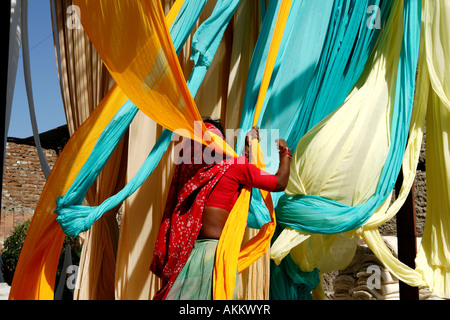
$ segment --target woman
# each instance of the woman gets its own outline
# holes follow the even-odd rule
[[[229,214],[237,199],[241,189],[245,186],[275,192],[283,191],[288,184],[290,162],[292,154],[283,138],[278,140],[278,145],[280,152],[280,166],[275,176],[259,169],[254,165],[249,163],[248,157],[251,139],[259,139],[259,129],[255,126],[247,135],[245,149],[245,156],[237,158],[226,158],[219,162],[211,164],[211,159],[205,159],[212,152],[204,152],[207,147],[195,142],[190,144],[190,154],[192,162],[188,163],[184,162],[176,166],[156,243],[150,270],[162,279],[162,288],[153,299],[207,300],[212,298],[212,278],[217,244]],[[218,121],[205,120],[206,127],[224,140],[224,134]],[[203,157],[202,161],[193,158],[200,153]],[[179,156],[183,158],[183,153],[188,151],[184,146]],[[212,158],[217,159],[216,154]]]

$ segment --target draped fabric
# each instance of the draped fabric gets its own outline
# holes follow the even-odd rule
[[[76,18],[70,8],[72,1],[57,1],[51,0],[52,19],[54,32],[55,51],[63,103],[70,135],[72,135],[89,116],[95,108],[109,91],[114,82],[83,29],[67,28],[67,20]],[[118,238],[119,234],[115,211],[111,211],[96,223],[83,235],[84,241],[78,271],[77,283],[74,293],[74,299],[114,299],[114,276]],[[126,141],[121,142],[102,172],[87,193],[85,199],[89,205],[98,205],[122,187],[125,181],[124,170],[127,162],[126,155]]]
[[[126,97],[118,87],[114,86],[91,115],[73,135],[59,159],[60,164],[55,166],[43,191],[42,198],[36,209],[32,224],[19,261],[13,283],[14,289],[11,290],[10,299],[51,299],[53,295],[53,285],[59,253],[64,236],[59,227],[55,222],[55,216],[50,213],[55,210],[56,198],[64,194],[74,180],[83,163],[85,162],[100,134],[120,108],[126,101]],[[73,154],[80,152],[78,156]]]
[[[418,2],[408,2],[393,2],[392,10],[377,47],[363,74],[343,105],[311,130],[300,141],[294,156],[294,179],[290,179],[286,194],[293,197],[281,196],[278,205],[278,220],[280,225],[284,225],[313,234],[336,234],[352,230],[362,226],[381,205],[386,203],[397,177],[405,149],[409,126],[415,84],[414,77],[417,63],[420,29],[420,7]],[[281,254],[278,259],[289,252],[289,248],[296,247],[291,253],[297,264],[313,268],[319,264],[306,260],[304,254],[299,254],[306,249],[297,243],[309,238],[295,232],[286,237],[280,238],[279,250],[272,255]],[[328,237],[321,236],[323,245],[315,249],[324,254],[332,243]],[[371,144],[364,143],[362,137],[370,139]],[[360,143],[355,143],[354,137],[359,137]],[[387,206],[382,206],[379,210],[386,210]],[[341,146],[338,151],[332,146]],[[358,166],[364,174],[358,173]],[[303,240],[294,240],[303,236]],[[301,172],[295,168],[302,168]]]
[[[238,6],[235,14],[224,34],[215,56],[194,99],[200,114],[214,119],[219,118],[226,129],[235,129],[239,128],[240,114],[250,62],[258,35],[261,22],[265,12],[265,5],[263,1],[242,0]],[[266,255],[240,274],[239,299],[268,299],[269,278],[268,253]],[[191,43],[193,38],[191,34],[179,55],[180,62],[185,78],[189,80],[194,63],[190,59],[192,51]],[[208,1],[203,9],[193,33],[200,24],[212,14],[216,1]],[[244,242],[249,240],[259,232],[254,229],[247,229]],[[232,143],[231,139],[227,137],[227,142]],[[250,32],[242,30],[250,30]]]
[[[286,137],[291,144],[295,136],[293,129],[306,131],[313,122],[299,117],[309,115],[310,111],[305,112],[298,105],[307,107],[316,106],[317,121],[326,116],[329,111],[339,106],[339,101],[329,90],[340,95],[342,102],[354,84],[364,67],[379,32],[376,28],[371,29],[358,26],[366,26],[366,20],[365,11],[369,3],[357,3],[341,1],[320,3],[320,9],[316,8],[319,4],[312,2],[294,2],[283,38],[282,46],[287,48],[280,50],[266,99],[266,103],[263,107],[259,119],[262,128],[280,128],[282,137]],[[245,129],[251,126],[254,113],[254,102],[258,95],[258,85],[262,76],[264,65],[264,55],[267,55],[270,33],[274,26],[274,21],[268,17],[276,15],[279,3],[270,2],[261,32],[252,62],[240,126]],[[267,221],[266,209],[258,203],[258,199],[254,196],[251,203],[251,213],[255,215],[255,223],[260,225]],[[389,7],[386,3],[380,4],[383,22]],[[265,160],[273,171],[277,166],[277,161],[271,161],[270,155],[265,154],[269,158]],[[282,115],[290,115],[288,106],[292,106],[291,113],[298,109],[295,117],[291,117],[286,120]],[[326,35],[329,51],[322,51]],[[303,53],[301,62],[294,58],[299,52]],[[351,59],[353,49],[361,53]],[[315,71],[319,60],[322,64],[317,68],[321,73]],[[312,79],[318,84],[309,87]],[[329,78],[328,86],[322,85],[321,81],[326,83]],[[340,20],[329,23],[331,18]],[[333,31],[334,25],[341,28]],[[350,59],[349,63],[344,63],[345,59]],[[328,24],[331,31],[327,34]],[[280,110],[279,105],[286,106]],[[315,105],[316,100],[322,102]],[[310,28],[303,28],[306,24]],[[346,72],[347,68],[353,72]],[[275,202],[278,195],[274,195]],[[343,30],[352,30],[347,33]],[[337,76],[343,79],[336,80]],[[323,60],[319,59],[323,54]],[[243,141],[241,136],[241,146]],[[239,146],[235,149],[240,150]]]
[[[160,281],[149,269],[156,236],[156,232],[167,194],[167,185],[171,178],[173,170],[171,159],[173,147],[171,143],[168,150],[162,157],[159,165],[138,190],[123,203],[120,224],[120,232],[115,273],[115,298],[119,300],[150,300],[160,287]],[[129,181],[135,176],[148,154],[159,138],[164,128],[139,111],[130,125],[128,137],[128,158],[126,180]],[[181,5],[181,1],[166,0],[161,2],[167,16],[175,1]],[[155,190],[154,185],[161,186]]]
[[[123,129],[125,129],[133,118],[134,118],[134,114],[137,112],[137,108],[136,108],[130,103],[126,104],[128,105],[124,105],[124,110],[126,111],[121,112],[121,116],[116,115],[115,120],[116,118],[118,123],[123,123],[122,128],[123,126],[122,133],[118,135],[120,136],[123,134]],[[80,203],[81,197],[80,199],[80,194],[81,196],[83,195],[83,191],[82,191],[84,187],[81,188],[75,187],[73,191],[69,190],[68,195],[68,199],[75,198],[74,203]],[[106,154],[111,151],[104,152],[109,148],[105,149],[101,149],[101,148],[97,150],[95,146],[93,153],[97,152],[97,154],[102,155]],[[94,158],[94,163],[99,164],[100,164],[99,171],[102,166],[101,161],[99,163],[98,158]],[[108,278],[108,284],[114,283],[114,281],[109,281],[112,279],[110,278],[114,279],[114,273],[112,273],[112,277]],[[60,203],[64,203],[62,202],[70,203],[71,200],[62,200],[62,199],[57,202]],[[90,172],[85,170],[83,175],[87,176],[92,174]],[[140,177],[142,177],[144,181],[147,175],[145,174],[140,174]],[[91,182],[87,182],[89,183],[79,185],[81,186],[86,185],[84,186],[88,186],[92,183]],[[57,213],[58,212],[65,209],[58,208],[62,206],[58,205]],[[106,141],[110,140],[108,136],[109,135],[102,135],[108,140],[103,140]],[[111,209],[116,206],[113,204],[114,205],[109,205],[110,210]],[[114,290],[112,290],[112,297],[114,297]],[[74,206],[75,210],[77,210],[81,207],[75,207]],[[111,201],[105,201],[105,203],[111,203]],[[111,289],[109,294],[110,294],[109,298],[111,298]],[[91,165],[87,165],[87,168],[91,167]],[[102,168],[103,172],[105,172],[105,168]],[[113,266],[112,271],[114,271],[114,263]],[[129,118],[127,114],[130,114],[131,118],[130,116]],[[117,204],[121,203],[117,200]],[[93,224],[91,220],[90,225]],[[90,271],[94,268],[92,268],[88,270]],[[77,191],[78,188],[81,192]],[[168,137],[166,133],[165,137]],[[160,148],[159,150],[165,150]],[[96,280],[99,277],[95,277]],[[130,109],[131,113],[128,112]],[[114,216],[111,217],[114,219]],[[90,281],[91,283],[94,281]],[[114,128],[113,131],[111,132],[114,132]],[[134,180],[130,181],[133,182]],[[125,120],[125,122],[122,121]],[[114,286],[111,287],[114,288]],[[122,119],[124,120],[119,120]],[[94,176],[95,178],[95,173]],[[75,234],[77,233],[76,231]]]
[[[230,129],[238,129],[242,112],[242,107],[244,98],[247,79],[251,61],[261,27],[262,20],[265,15],[265,5],[260,1],[242,1],[241,5],[236,10],[233,26],[233,46],[230,60],[229,85],[227,96],[227,104],[225,118],[225,128]]]
[[[50,0],[56,60],[65,114],[70,135],[72,135],[89,116],[95,108],[109,91],[114,82],[107,69],[83,29],[73,28],[68,28],[66,23],[72,19],[77,19],[76,12],[71,11],[72,0]]]
[[[449,215],[450,211],[449,194],[450,173],[449,164],[449,139],[448,135],[450,110],[450,93],[448,63],[450,56],[450,38],[448,32],[449,28],[450,10],[449,2],[444,1],[424,2],[424,56],[424,71],[419,76],[423,90],[417,93],[423,107],[427,106],[426,120],[427,124],[427,147],[426,151],[427,171],[427,212],[423,237],[416,260],[417,269],[423,276],[426,282],[437,296],[450,298],[449,268],[450,264],[449,237],[448,233],[449,227]]]
[[[164,68],[164,63],[173,63],[173,49],[170,42],[167,42],[167,37],[159,33],[157,38],[145,35],[145,31],[152,30],[164,31],[156,27],[161,24],[156,15],[152,17],[152,13],[157,13],[161,9],[154,8],[155,12],[149,11],[151,19],[147,20],[142,20],[142,16],[134,14],[144,9],[143,4],[136,4],[136,11],[129,11],[133,14],[117,17],[116,12],[110,7],[107,4],[102,10],[110,10],[112,15],[105,15],[105,24],[114,21],[133,28],[133,23],[143,23],[144,27],[138,29],[143,30],[144,34],[141,38],[135,38],[137,45],[131,46],[134,48],[143,48],[139,53],[139,57],[146,57],[141,66],[131,65],[132,69],[124,68],[123,63],[129,60],[133,53],[133,50],[126,52],[118,52],[114,53],[108,50],[112,49],[109,44],[104,42],[105,38],[99,38],[98,30],[98,26],[89,25],[86,28],[87,21],[84,21],[85,28],[90,29],[90,36],[92,41],[97,44],[97,48],[104,48],[109,55],[103,59],[118,83],[122,86],[128,86],[127,95],[134,98],[136,104],[142,104],[139,108],[154,119],[165,126],[169,129],[174,130],[177,126],[192,131],[188,136],[194,139],[199,139],[192,132],[193,119],[199,119],[199,116],[195,108],[189,108],[189,113],[182,116],[175,114],[169,120],[168,116],[177,104],[183,108],[192,105],[192,98],[183,88],[183,84],[178,82],[177,90],[173,91],[174,88],[170,85],[170,81],[180,78],[180,69],[178,64],[173,65],[172,73],[166,73],[166,77],[160,78],[159,72]],[[157,91],[146,91],[140,92],[147,96],[144,100],[143,96],[139,96],[137,89],[141,88],[134,79],[134,76],[121,83],[133,69],[133,74],[141,73],[140,77],[149,81],[157,81],[159,89],[165,87],[168,91],[166,96],[160,96]],[[264,230],[260,238],[253,241],[247,247],[245,252],[252,252],[252,248],[264,247],[271,228]],[[149,46],[154,43],[163,47],[169,55],[165,56],[159,55],[155,55],[155,50],[151,50]],[[252,260],[263,252],[258,250],[256,255],[251,257],[246,253],[243,256],[244,266],[247,266]],[[242,215],[237,215],[237,212],[245,212],[239,203],[237,209],[229,215],[238,217],[242,224]],[[228,270],[232,269],[233,260],[225,259],[224,261],[227,266]],[[232,149],[223,145],[218,144],[218,146],[224,148],[224,152],[234,154]],[[152,70],[153,74],[151,76],[142,74],[142,73],[145,69]],[[164,114],[157,112],[162,106],[166,106]],[[101,8],[89,7],[90,13]],[[141,39],[152,39],[147,44],[143,43]],[[243,197],[240,203],[243,203],[249,200]],[[78,2],[83,12],[84,4]],[[239,248],[239,243],[234,243],[234,248]],[[128,37],[122,41],[128,42],[131,39]],[[148,82],[147,85],[154,86],[153,82]],[[127,10],[127,6],[121,8],[121,10]],[[145,27],[146,24],[150,24],[150,28]],[[114,60],[107,60],[113,56]],[[229,250],[229,252],[236,252],[236,250]],[[125,18],[126,22],[119,20]],[[153,59],[157,59],[156,65]],[[205,138],[205,142],[211,139]],[[220,141],[216,136],[215,140]],[[119,73],[120,69],[124,73]],[[150,108],[150,104],[155,104]],[[221,256],[219,247],[219,257]],[[125,44],[122,48],[127,47]],[[132,24],[128,19],[132,20]]]
[[[270,221],[262,226],[258,234],[244,245],[241,250],[238,257],[234,257],[233,254],[225,254],[227,250],[234,251],[238,251],[242,241],[243,233],[237,232],[243,224],[247,224],[248,218],[249,201],[251,196],[249,190],[244,189],[240,196],[245,199],[245,207],[242,208],[241,203],[236,203],[223,229],[218,246],[214,277],[214,299],[232,299],[234,288],[233,280],[235,279],[233,275],[233,271],[234,262],[238,261],[238,270],[240,273],[247,268],[260,257],[265,253],[268,248],[265,243],[270,242],[275,230],[275,212],[270,192],[260,190],[260,194],[269,212],[270,217]],[[273,34],[271,38],[269,50],[259,91],[255,106],[256,111],[253,120],[253,125],[257,124],[262,106],[269,86],[277,56],[279,52],[281,43],[293,2],[291,1],[285,1],[281,3],[277,16]],[[266,170],[264,159],[264,154],[259,145],[258,140],[254,139],[251,143],[251,153],[250,158],[256,165],[259,169]],[[243,213],[245,209],[245,214],[236,215],[232,215],[237,207]],[[222,268],[224,269],[224,274],[220,273]],[[231,244],[234,248],[230,250]],[[225,245],[229,242],[229,246]]]
[[[5,15],[9,18],[8,41],[8,46],[6,78],[7,86],[6,85],[5,100],[4,115],[3,141],[1,141],[2,145],[2,178],[3,178],[5,158],[7,139],[11,116],[12,104],[17,70],[20,47],[21,46],[20,9],[21,1],[10,1],[8,8],[9,12]],[[6,32],[5,28],[4,32]]]
[[[366,62],[379,33],[377,29],[362,28],[366,23],[365,11],[367,3],[356,2],[356,8],[351,1],[339,1],[322,3],[320,16],[313,15],[318,5],[313,2],[307,2],[303,5],[293,3],[298,7],[291,9],[291,37],[288,32],[284,41],[285,49],[281,51],[275,69],[273,84],[260,118],[261,128],[280,128],[280,137],[286,137],[294,150],[297,142],[294,136],[303,135],[322,119],[344,102],[345,98],[362,72]],[[250,71],[253,78],[260,77],[262,71],[257,59],[264,60],[264,53],[254,57]],[[252,113],[251,102],[245,102],[244,107],[248,109],[243,112],[242,127],[249,127]],[[247,86],[246,101],[255,100],[255,88]],[[267,162],[272,170],[276,170],[278,163],[275,156],[269,155]],[[294,56],[299,52],[305,52],[305,58],[300,62],[294,62]],[[267,51],[266,45],[261,41],[261,48],[256,48],[256,53]],[[305,29],[301,23],[294,23],[305,19],[310,29]],[[389,12],[389,7],[386,3],[380,8],[383,13]],[[284,118],[286,114],[296,114],[287,121]],[[279,105],[286,106],[281,113],[276,109]],[[352,48],[358,49],[359,55],[352,55]],[[311,119],[308,115],[314,112],[316,119]],[[340,95],[338,100],[333,94]],[[260,35],[259,41],[265,38]],[[293,19],[299,16],[303,19]],[[268,10],[275,10],[269,6]],[[347,68],[354,72],[347,72]],[[255,84],[260,82],[254,79]],[[328,50],[322,50],[323,46]]]
[[[120,90],[119,91],[118,87],[114,87],[110,92],[108,95],[108,97],[104,99],[99,107],[94,110],[95,111],[98,109],[102,109],[105,105],[109,105],[108,106],[104,108],[109,112],[107,116],[100,116],[100,111],[97,112],[99,113],[93,113],[89,119],[88,120],[94,119],[92,121],[87,121],[82,125],[85,126],[92,125],[93,122],[96,126],[95,130],[91,130],[92,138],[94,138],[94,140],[85,140],[88,141],[95,141],[96,137],[97,137],[101,136],[99,134],[102,129],[103,131],[103,127],[107,129],[107,132],[111,127],[111,125],[105,126],[106,125],[102,121],[98,121],[98,119],[103,118],[100,120],[105,120],[104,117],[108,121],[112,119],[113,115],[123,108],[119,107],[119,101],[123,101],[122,103],[126,101],[123,100],[125,100],[124,96]],[[79,170],[81,166],[81,162],[76,162],[78,166],[78,169],[75,169],[75,175],[78,170]],[[89,149],[87,150],[89,154],[89,151],[93,149],[92,148],[92,144],[86,147]],[[71,144],[68,144],[68,147],[65,148],[69,150],[68,153],[73,152],[69,147]],[[36,220],[39,220],[41,218],[39,215],[35,215]],[[80,201],[77,199],[81,199],[79,195],[74,195],[79,198],[75,198],[76,201]],[[48,257],[42,257],[42,256],[38,258],[44,258],[44,261],[49,261],[49,259],[45,259]],[[19,276],[17,281],[21,281],[24,279]],[[72,144],[76,144],[77,140],[76,138],[75,140]],[[43,291],[40,289],[36,291],[40,293]],[[112,128],[113,127],[114,127],[116,122],[113,122]],[[53,210],[46,210],[47,212],[51,212]],[[156,14],[159,14],[159,11],[155,11]],[[79,135],[86,134],[85,132],[79,134]],[[111,104],[115,104],[112,108]],[[57,188],[57,186],[53,186],[53,188]],[[94,135],[92,131],[95,131]],[[122,116],[119,116],[119,120],[120,118]],[[97,123],[95,122],[97,119]],[[37,282],[33,282],[31,283],[35,283]],[[29,258],[29,256],[26,257]],[[32,294],[34,294],[33,291]]]
[[[168,151],[162,157],[159,165],[137,191],[124,202],[120,225],[120,233],[116,265],[115,284],[116,299],[123,300],[150,300],[160,287],[160,281],[149,269],[157,231],[167,195],[168,185],[170,183],[173,171],[173,166],[172,162],[173,144],[170,144]],[[141,112],[139,112],[131,124],[129,130],[129,142],[127,176],[127,182],[135,176],[151,149],[155,144],[163,131],[162,127]]]
[[[205,74],[202,82],[194,98],[200,114],[214,119],[221,119],[222,125],[225,125],[226,118],[223,116],[226,111],[227,97],[227,90],[230,85],[228,77],[230,66],[231,47],[234,42],[234,30],[230,28],[231,22],[230,22],[224,32],[214,57],[211,62]],[[186,79],[191,79],[194,75],[191,71],[195,64],[192,56],[194,52],[193,44],[195,40],[195,36],[198,40],[200,35],[205,35],[205,32],[198,31],[200,27],[210,19],[214,17],[215,5],[215,1],[207,1],[198,21],[198,25],[194,32],[191,36],[183,49],[183,54],[190,59],[183,65],[183,69],[188,71],[184,72]],[[245,1],[241,0],[237,4],[236,11]]]
[[[115,250],[112,257],[112,263],[106,264],[106,262],[104,267],[111,266],[109,273],[98,273],[97,269],[93,268],[87,268],[87,272],[89,272],[95,276],[91,279],[87,279],[86,277],[82,278],[79,277],[78,279],[83,279],[87,280],[89,284],[91,284],[96,281],[97,275],[104,275],[102,274],[108,275],[107,279],[106,279],[108,283],[106,284],[99,282],[99,287],[102,288],[102,286],[108,288],[109,286],[108,295],[103,295],[103,298],[114,298],[114,268],[115,270],[114,260]],[[94,251],[98,256],[103,257],[102,251],[97,248],[99,247],[95,247],[91,249],[85,251],[89,252]],[[114,211],[112,214],[104,216],[99,222],[103,220],[108,219],[115,223]],[[103,170],[104,173],[107,174],[109,173],[106,166]],[[131,110],[136,107],[129,105],[129,109]],[[103,266],[100,263],[96,266]],[[126,128],[128,122],[124,124]],[[110,174],[109,176],[113,177],[115,176]],[[136,108],[133,112],[137,112]],[[105,201],[105,198],[101,199]],[[140,176],[145,176],[144,174]],[[110,208],[114,207],[114,205]],[[95,288],[95,284],[93,287]],[[87,184],[90,185],[90,183]],[[108,231],[108,229],[105,230]],[[117,238],[116,241],[117,243]],[[109,261],[104,261],[107,262]]]
[[[52,172],[45,187],[19,262],[10,298],[47,298],[51,296],[56,260],[63,235],[50,212],[57,211],[62,228],[79,225],[74,233],[87,228],[104,213],[93,208],[59,206],[72,196],[79,203],[84,193],[70,191],[91,183],[82,165],[88,163],[89,170],[101,172],[103,157],[107,158],[135,115],[150,118],[157,132],[148,142],[153,148],[140,170],[135,169],[126,186],[113,197],[102,203],[100,207],[116,204],[133,194],[153,171],[148,183],[164,180],[164,186],[152,199],[152,214],[145,217],[145,211],[130,225],[132,202],[125,205],[126,233],[140,230],[136,223],[144,221],[146,226],[154,227],[165,198],[172,169],[168,157],[172,150],[167,133],[181,128],[180,135],[219,149],[233,157],[243,149],[244,133],[257,123],[263,129],[277,128],[280,132],[268,134],[268,141],[281,136],[295,150],[288,187],[285,193],[242,192],[232,212],[219,242],[214,275],[214,299],[229,299],[234,288],[236,264],[241,272],[263,255],[274,232],[274,240],[271,250],[271,299],[309,299],[311,290],[319,285],[320,273],[344,268],[353,256],[358,238],[363,238],[378,257],[397,278],[413,286],[427,285],[438,295],[448,297],[447,273],[448,267],[447,223],[448,201],[448,143],[447,130],[449,98],[445,63],[449,57],[448,23],[449,7],[443,0],[434,2],[416,0],[370,1],[337,0],[333,1],[269,1],[259,30],[259,20],[240,22],[235,14],[235,25],[245,25],[258,35],[256,44],[234,35],[231,58],[219,61],[220,70],[231,69],[228,79],[216,80],[223,86],[212,95],[221,96],[228,85],[227,101],[214,101],[222,106],[210,114],[220,114],[227,126],[242,129],[235,146],[227,145],[203,126],[201,132],[196,132],[193,124],[205,114],[198,105],[207,104],[208,85],[201,84],[213,73],[215,52],[221,53],[219,42],[228,50],[226,28],[235,9],[238,14],[248,14],[250,8],[233,0],[228,8],[219,0],[211,13],[211,29],[221,34],[205,38],[206,47],[195,45],[192,65],[180,62],[192,53],[180,44],[189,37],[167,27],[184,15],[171,14],[165,21],[159,1],[144,0],[135,2],[101,1],[95,3],[77,0],[85,30],[117,83],[71,139]],[[414,270],[404,265],[390,253],[380,236],[378,226],[392,218],[404,202],[413,182],[425,118],[430,132],[427,140],[428,202],[426,228]],[[129,289],[142,297],[159,286],[156,280],[137,270],[124,258],[118,265],[121,271],[116,277],[116,297],[130,297]],[[255,160],[270,172],[276,170],[278,164],[273,145],[264,150],[254,141]],[[124,233],[122,256],[127,248],[135,249],[129,255],[142,256],[137,237],[131,238]],[[389,199],[400,169],[405,177],[398,199],[391,204]],[[248,226],[260,231],[242,247],[248,211]],[[138,273],[148,282],[127,288],[127,278]],[[80,208],[80,218],[65,220],[65,212]],[[368,20],[368,7],[372,5],[379,10],[374,20]],[[245,92],[234,86],[244,79],[237,72],[246,76]],[[186,9],[187,0],[173,4],[181,12]],[[107,24],[110,34],[102,32]],[[275,233],[275,209],[278,226]],[[232,115],[238,109],[240,116]]]
[[[225,114],[221,117],[225,124],[224,128],[238,130],[240,122],[245,91],[249,68],[260,30],[262,22],[266,9],[265,1],[242,1],[235,14],[233,25],[233,39],[229,75]],[[265,300],[269,300],[270,274],[270,247],[267,252],[247,269],[240,273],[239,278],[239,300],[254,300],[258,299]],[[258,233],[259,229],[247,228],[244,239],[244,243],[248,241]]]
[[[89,156],[98,138],[120,107],[126,102],[126,98],[118,88],[110,92],[94,110],[91,115],[72,136],[61,153],[51,172],[43,189],[42,194],[35,211],[16,269],[10,292],[9,299],[53,299],[55,274],[64,238],[64,233],[56,221],[56,217],[53,213],[56,208],[56,199],[64,194],[72,184],[81,168]]]

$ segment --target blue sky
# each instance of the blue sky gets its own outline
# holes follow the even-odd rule
[[[46,0],[29,0],[29,18],[28,22],[29,32],[30,58],[31,72],[34,102],[38,128],[40,133],[56,128],[66,123],[60,89],[56,64],[51,22],[50,1]],[[10,123],[8,137],[24,138],[32,136],[32,131],[23,71],[22,51],[21,50],[17,71]]]

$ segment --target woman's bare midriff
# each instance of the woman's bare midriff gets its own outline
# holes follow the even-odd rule
[[[229,211],[219,208],[206,206],[204,210],[202,218],[202,227],[199,234],[198,238],[203,239],[219,239],[229,214]]]

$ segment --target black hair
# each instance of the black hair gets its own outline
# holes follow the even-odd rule
[[[213,124],[222,134],[225,138],[225,131],[221,124],[220,119],[218,119],[214,120],[208,117],[203,119],[203,122]]]

